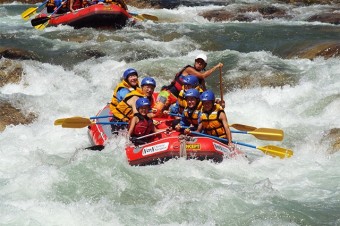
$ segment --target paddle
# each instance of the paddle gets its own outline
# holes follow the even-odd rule
[[[257,129],[256,127],[246,125],[240,124],[232,124],[228,126],[231,127],[241,131],[253,131]]]
[[[48,24],[48,23],[51,18],[51,16],[53,16],[65,3],[66,5],[67,0],[65,0],[61,2],[60,6],[57,7],[49,16],[45,17],[41,17],[33,19],[31,21],[32,27],[33,25],[36,29],[40,30],[43,30]]]
[[[230,124],[227,126],[232,127],[238,130],[243,131],[253,131],[257,129],[256,127],[246,125],[238,124],[231,124],[230,126]],[[221,103],[223,103],[224,102],[223,97],[223,89],[222,82],[223,84],[222,77],[222,69],[220,66],[219,71],[219,79],[220,93]]]
[[[66,119],[68,118],[61,118],[59,119],[58,119],[54,121],[54,125],[62,125],[62,124],[65,120]]]
[[[104,118],[113,117],[113,115],[106,115],[104,116],[93,116],[89,118],[86,119],[95,119]],[[66,118],[61,118],[56,120],[55,119],[54,125],[62,125]],[[78,117],[76,118],[80,118],[82,117]],[[73,118],[75,118],[74,116]]]
[[[287,158],[291,157],[293,155],[293,151],[289,149],[281,148],[283,147],[278,147],[273,145],[269,145],[261,147],[260,146],[256,146],[249,144],[241,142],[235,141],[231,141],[235,144],[236,144],[252,148],[256,149],[261,150],[264,154],[269,155],[274,157]],[[193,134],[208,137],[225,142],[229,141],[226,139],[221,138],[205,134],[193,131],[190,132]]]
[[[55,125],[60,125],[64,128],[83,128],[93,124],[112,125],[126,125],[129,123],[125,122],[92,122],[89,118],[77,117],[71,117],[73,118],[57,119],[54,124]],[[63,122],[60,124],[61,120]]]
[[[138,137],[133,138],[137,140],[152,136],[162,133],[167,131],[167,129],[165,129],[157,132],[142,136]]]
[[[250,134],[261,140],[281,141],[282,141],[284,136],[282,130],[267,128],[259,128],[252,131],[237,131],[231,130],[232,134],[233,133]]]
[[[93,145],[95,146],[86,147],[85,150],[87,150],[100,151],[104,149],[106,147],[103,145]]]
[[[45,6],[46,4],[49,0],[47,0],[41,4],[37,7],[33,8],[34,7],[29,8],[22,13],[21,15],[22,19],[27,20],[36,13],[37,10]]]
[[[223,95],[222,80],[222,69],[220,66],[219,71],[219,79],[220,83],[219,81],[220,85],[220,93],[221,103],[223,103]]]
[[[229,127],[231,127],[241,131],[253,131],[257,129],[256,127],[246,125],[240,124],[229,124]],[[169,113],[170,116],[180,116],[182,115],[178,114]]]
[[[233,133],[250,134],[255,136],[258,139],[263,140],[278,141],[282,141],[283,139],[283,132],[282,130],[267,128],[259,128],[253,131],[239,131],[231,130],[232,134]],[[183,126],[181,127],[184,128],[189,128],[191,127]]]
[[[137,18],[138,19],[143,20],[147,19],[146,20],[158,21],[158,17],[156,16],[151,15],[147,14],[141,14],[130,12],[129,13],[129,14]]]

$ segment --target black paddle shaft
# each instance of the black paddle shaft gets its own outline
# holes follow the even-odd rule
[[[36,26],[42,24],[43,24],[49,20],[50,20],[50,17],[41,17],[39,18],[35,18],[31,20],[31,22],[32,26]]]

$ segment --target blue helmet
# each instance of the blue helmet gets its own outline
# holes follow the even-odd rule
[[[198,78],[196,76],[192,75],[186,75],[188,76],[184,76],[183,80],[183,84],[186,85],[192,85],[194,87],[198,86],[199,82]]]
[[[150,107],[151,105],[149,99],[147,98],[141,97],[143,98],[139,98],[136,102],[136,108],[138,109],[143,106],[148,106]]]
[[[141,86],[148,85],[154,85],[152,86],[156,87],[156,82],[153,78],[149,77],[146,77],[142,80],[141,85]]]
[[[132,68],[128,68],[128,69],[124,71],[123,76],[124,80],[125,80],[130,76],[128,75],[135,74],[138,76],[138,74],[136,70]]]
[[[185,94],[185,98],[190,97],[194,97],[198,99],[200,99],[200,94],[198,90],[194,89],[190,89],[186,91]]]
[[[201,101],[215,101],[215,97],[214,93],[210,90],[207,90],[203,92],[200,97]]]

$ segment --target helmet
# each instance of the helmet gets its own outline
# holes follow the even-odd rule
[[[193,75],[186,75],[188,76],[184,76],[183,80],[183,84],[186,85],[192,85],[194,87],[198,86],[199,82],[197,77]]]
[[[136,102],[136,108],[138,109],[143,106],[148,106],[150,107],[151,105],[149,99],[142,97],[143,98],[139,98]]]
[[[207,90],[203,92],[200,97],[201,101],[215,101],[215,97],[214,93],[210,90]]]
[[[149,77],[146,77],[142,80],[141,85],[141,86],[148,85],[154,85],[152,86],[156,87],[156,82],[153,78]]]
[[[202,53],[202,54],[197,55],[197,58],[196,56],[195,60],[200,59],[202,59],[206,64],[207,62],[207,56],[206,55]]]
[[[186,91],[185,94],[185,98],[190,97],[194,97],[198,99],[200,99],[200,94],[198,90],[194,89],[190,89]]]
[[[128,75],[135,74],[138,76],[138,74],[136,70],[132,68],[128,68],[128,69],[124,71],[123,76],[124,80],[125,80],[130,76]]]

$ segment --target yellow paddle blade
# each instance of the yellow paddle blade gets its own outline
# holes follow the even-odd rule
[[[38,8],[39,7],[33,8],[34,7],[30,8],[29,8],[22,13],[21,15],[22,19],[27,20],[36,13],[36,12]]]
[[[271,145],[267,145],[269,146],[259,147],[255,147],[258,149],[265,153],[265,154],[270,155],[274,157],[280,157],[281,159],[284,158],[288,158],[294,155],[292,150],[279,147]]]
[[[280,141],[282,141],[284,136],[283,135],[283,131],[278,129],[266,128],[260,128],[253,131],[249,131],[246,133],[254,135],[257,138],[263,140]]]
[[[54,121],[54,125],[57,126],[58,125],[62,125],[64,122],[66,118],[60,118],[62,119],[58,119]]]
[[[135,15],[137,16],[133,16],[134,18],[140,21],[146,20],[145,19],[145,18],[139,15]]]
[[[70,118],[66,118],[62,124],[62,127],[65,128],[83,128],[92,124],[91,120],[89,118],[77,117],[74,117]]]
[[[158,21],[159,20],[157,16],[155,16],[147,14],[138,14],[137,16],[141,17],[148,20]]]
[[[42,30],[46,28],[47,25],[48,27],[49,21],[48,21],[44,23],[33,27],[38,30]]]
[[[228,126],[231,127],[232,127],[238,130],[243,131],[253,131],[257,129],[256,127],[248,126],[249,125],[236,124],[232,124]]]

